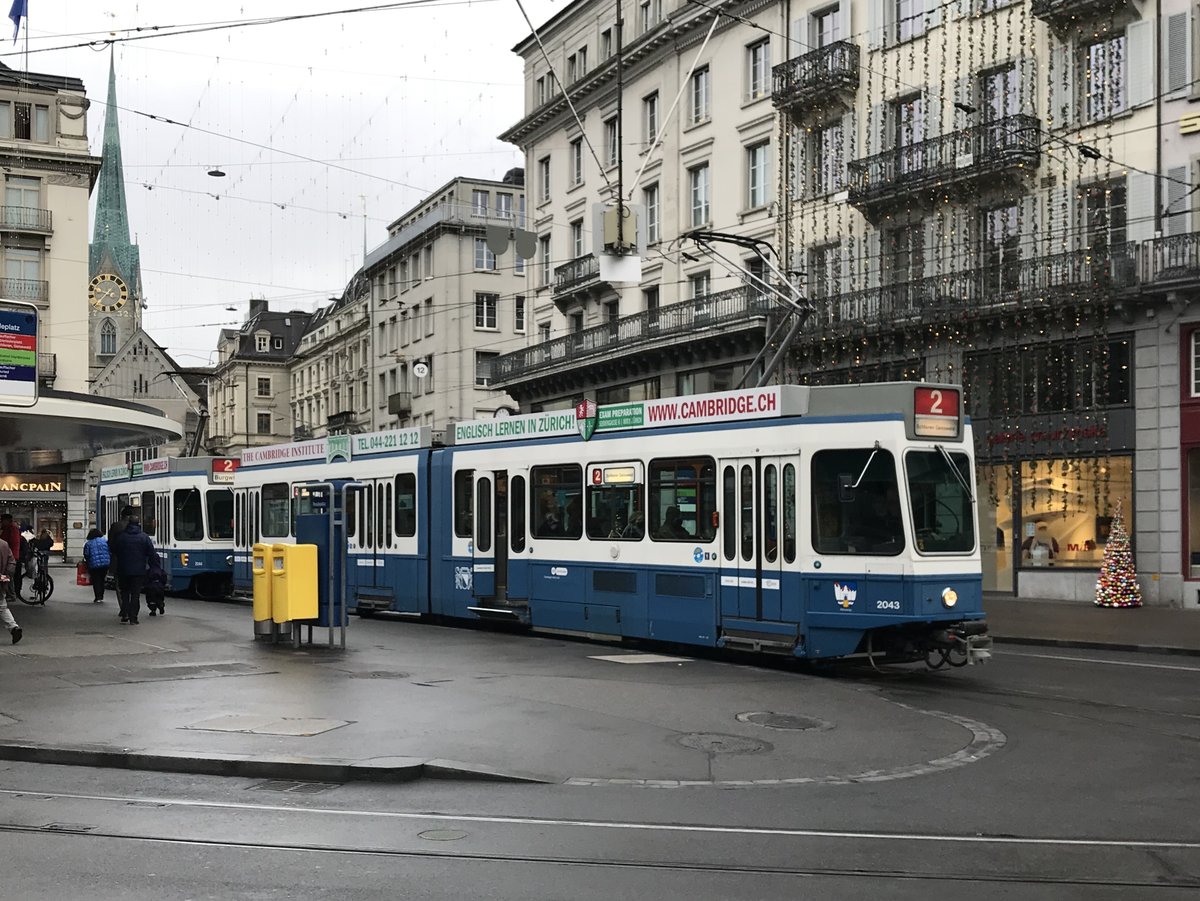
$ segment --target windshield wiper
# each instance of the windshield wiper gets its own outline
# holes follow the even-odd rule
[[[882,449],[879,441],[876,441],[873,449],[864,466],[862,471],[853,484],[848,487],[853,491],[858,488],[876,454]]]
[[[967,481],[959,469],[954,463],[951,457],[943,445],[935,444],[934,447],[939,453],[960,485],[964,490],[969,500],[974,502],[973,493]]]

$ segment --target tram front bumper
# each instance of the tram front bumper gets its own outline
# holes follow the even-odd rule
[[[972,620],[933,630],[929,637],[930,643],[937,648],[965,655],[967,664],[981,663],[991,659],[992,639],[989,634],[986,620]]]

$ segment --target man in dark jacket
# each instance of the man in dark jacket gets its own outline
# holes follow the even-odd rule
[[[121,622],[137,625],[140,608],[140,599],[152,558],[157,556],[151,539],[142,531],[137,513],[131,513],[124,528],[116,533],[115,538],[110,540],[110,551],[117,574],[120,605]]]
[[[120,518],[110,524],[106,538],[112,558],[110,571],[116,588],[119,603],[121,599],[120,586],[120,577],[115,557],[115,539],[126,527],[130,517],[134,512],[134,507],[127,505],[120,510]]]
[[[14,560],[14,570],[10,574],[10,585],[15,598],[19,598],[21,594],[24,560],[21,553],[21,533],[11,513],[0,514],[0,539],[5,541]]]

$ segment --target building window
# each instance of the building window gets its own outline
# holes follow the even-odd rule
[[[660,194],[659,187],[656,183],[643,190],[643,203],[646,213],[646,233],[647,243],[652,244],[658,243],[661,239],[660,228]]]
[[[538,324],[538,338],[539,342],[545,342],[550,340],[551,334],[551,324],[548,322]]]
[[[475,328],[493,330],[497,328],[497,314],[499,295],[494,293],[475,292]]]
[[[268,335],[257,335],[255,339],[256,345],[256,351],[261,353],[269,351],[269,341],[270,339]]]
[[[256,380],[256,396],[261,397],[270,397],[272,393],[271,377],[258,377]]]
[[[578,74],[580,78],[588,71],[587,60],[587,48],[583,47],[578,50],[576,55],[578,62]]]
[[[765,206],[768,202],[768,190],[769,168],[768,153],[769,145],[766,141],[747,148],[746,152],[747,164],[747,206],[751,209]]]
[[[540,236],[538,254],[540,261],[541,276],[540,281],[542,286],[549,286],[552,282],[551,236]]]
[[[489,387],[493,376],[493,365],[499,354],[494,352],[475,351],[475,387]]]
[[[771,76],[769,39],[765,38],[747,46],[747,97],[752,100],[765,96],[770,92]]]
[[[514,331],[520,334],[524,334],[526,330],[526,300],[524,296],[519,295],[515,297],[514,306]]]
[[[1126,226],[1127,197],[1125,179],[1119,178],[1080,187],[1080,192],[1083,196],[1084,228],[1088,249],[1095,253],[1107,253],[1119,249],[1127,241]]]
[[[604,124],[606,156],[608,166],[613,167],[617,165],[619,153],[618,122],[616,118],[608,119]]]
[[[512,220],[512,207],[513,195],[505,193],[497,193],[496,198],[496,214],[499,219]]]
[[[578,70],[576,54],[569,54],[567,61],[567,76],[566,80],[568,84],[573,83],[578,77]]]
[[[817,11],[812,14],[812,43],[815,48],[821,48],[826,47],[842,38],[840,31],[840,10],[837,4]]]
[[[707,66],[695,71],[691,79],[690,92],[690,104],[689,111],[691,124],[697,124],[708,119],[709,115],[710,93],[710,71]]]
[[[572,259],[582,256],[584,252],[583,220],[579,219],[570,223],[572,253],[571,254]]]
[[[845,187],[845,143],[842,123],[838,121],[813,129],[810,136],[810,157],[812,161],[811,175],[812,193],[815,197],[838,192]]]
[[[690,206],[691,213],[690,222],[692,227],[698,227],[710,223],[710,198],[709,165],[706,163],[689,170]]]
[[[639,7],[639,33],[644,33],[656,25],[662,19],[662,0],[641,0]]]
[[[1020,87],[1016,67],[1012,65],[982,73],[979,78],[979,87],[981,106],[981,118],[986,122],[995,122],[1019,113]]]
[[[606,29],[601,33],[600,42],[600,49],[601,59],[607,59],[613,56],[613,33],[612,29]]]
[[[1020,273],[1020,233],[1018,221],[1018,208],[1016,204],[1009,204],[981,211],[979,232],[981,240],[980,257],[983,281],[983,297],[993,292],[1011,292],[1019,289]]]
[[[711,284],[711,276],[709,270],[704,272],[696,273],[688,276],[690,299],[696,299],[704,298],[709,295]]]
[[[925,0],[892,0],[896,28],[895,32],[898,41],[905,41],[921,35],[925,32]],[[938,0],[930,0],[931,3]]]
[[[100,354],[105,355],[114,355],[117,351],[117,329],[112,320],[106,319],[102,324],[100,330]]]
[[[0,102],[0,138],[11,138],[48,143],[50,139],[50,111],[48,106],[31,104],[26,102],[6,102]]]
[[[579,186],[583,181],[583,151],[582,138],[577,138],[570,143],[571,186]]]
[[[271,435],[272,415],[268,412],[258,412],[256,415],[256,431],[258,435]]]
[[[526,261],[520,254],[520,253],[514,250],[514,274],[520,276],[524,275],[526,266]]]
[[[283,348],[284,344],[282,337],[274,337],[272,340],[272,345],[273,349],[279,350]]]
[[[1098,568],[1103,561],[1104,547],[1109,539],[1113,515],[1117,501],[1122,499],[1124,514],[1131,522],[1134,514],[1132,488],[1132,456],[1117,456],[1049,458],[1023,461],[1020,465],[1019,495],[1021,499],[1019,544],[1021,567]],[[1053,473],[1053,481],[1047,486],[1047,473]]]
[[[1084,106],[1087,121],[1104,120],[1125,110],[1127,101],[1126,70],[1126,37],[1122,32],[1105,38],[1081,45],[1080,50],[1082,57],[1080,62],[1083,75]]]
[[[494,271],[498,268],[495,254],[487,245],[486,239],[482,238],[474,238],[474,268],[478,271]]]
[[[650,147],[657,136],[659,128],[659,95],[657,91],[643,98],[643,119],[644,143],[646,147]]]
[[[812,248],[809,253],[809,270],[808,291],[811,298],[831,298],[840,295],[840,249],[838,243],[829,243]]]
[[[538,170],[539,178],[538,185],[540,202],[547,203],[551,198],[551,161],[549,157],[545,157],[538,161]]]
[[[489,192],[481,190],[472,190],[472,214],[476,216],[487,216],[489,207]]]

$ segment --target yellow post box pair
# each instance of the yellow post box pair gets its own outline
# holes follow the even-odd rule
[[[318,569],[317,546],[312,544],[254,544],[252,550],[253,597],[253,616],[255,623],[263,623],[269,620],[277,624],[300,620],[314,620],[318,614]]]

